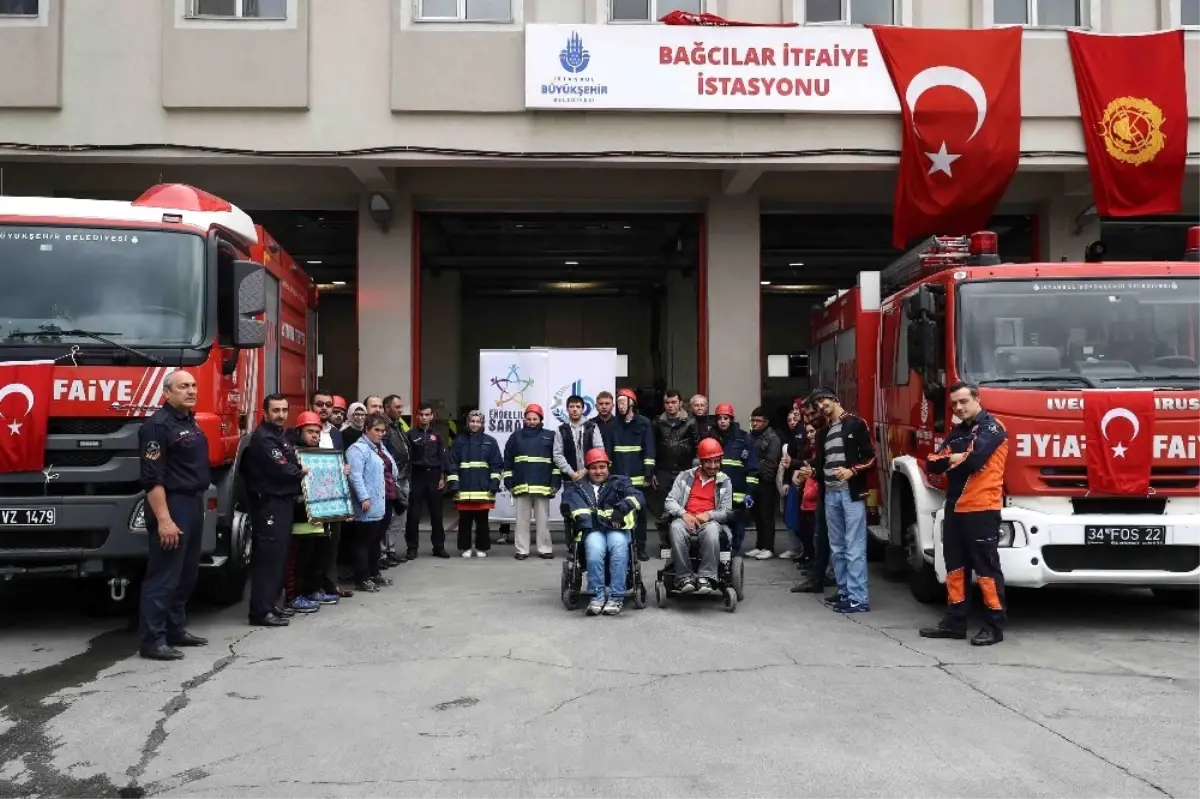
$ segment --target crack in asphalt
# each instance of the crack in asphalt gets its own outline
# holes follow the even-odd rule
[[[354,788],[393,785],[408,785],[421,783],[438,784],[464,783],[469,784],[485,784],[492,783],[511,784],[540,781],[538,777],[460,777],[388,779],[352,781],[304,780],[283,780],[254,784],[218,785],[207,786],[200,795],[208,795],[216,791],[224,792],[257,790],[285,786]],[[580,783],[628,782],[667,781],[675,783],[694,781],[697,775],[693,773],[684,775],[665,775],[660,773],[641,775],[584,775],[578,776],[558,775],[553,779],[557,782]]]
[[[206,671],[187,680],[181,684],[179,691],[166,702],[160,711],[161,715],[143,745],[139,762],[129,767],[125,772],[130,781],[120,792],[123,797],[145,796],[145,788],[138,785],[138,781],[157,754],[169,734],[166,729],[167,722],[175,715],[187,707],[190,701],[189,692],[206,683],[237,660],[240,656],[235,647],[259,630],[249,630],[228,645],[229,654],[219,659]]]
[[[1029,722],[1074,747],[1094,757],[1164,796],[1174,799],[1173,795],[1160,785],[1147,778],[1135,773],[1131,769],[1108,758],[1091,748],[1054,729],[1036,718],[1003,701],[969,680],[963,675],[957,673],[952,669],[964,666],[985,666],[994,665],[983,663],[961,664],[943,662],[939,657],[917,649],[892,634],[859,620],[850,615],[845,615],[849,621],[864,628],[875,632],[905,649],[933,661],[933,667],[940,671],[952,679],[1005,710]],[[1147,676],[1133,672],[1125,675],[1102,673],[1106,676],[1132,676],[1147,679]],[[1087,674],[1089,672],[1066,672]]]

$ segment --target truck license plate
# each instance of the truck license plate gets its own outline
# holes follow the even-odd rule
[[[17,526],[54,526],[56,522],[56,508],[0,508],[0,527]]]
[[[1116,525],[1112,526],[1085,526],[1085,545],[1122,546],[1164,546],[1166,542],[1166,526],[1135,526]]]

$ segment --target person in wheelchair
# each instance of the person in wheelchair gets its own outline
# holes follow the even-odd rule
[[[677,589],[681,593],[709,594],[717,590],[721,527],[733,520],[733,488],[730,478],[721,471],[723,447],[716,439],[706,438],[699,442],[697,452],[700,467],[680,473],[664,502],[666,516],[671,519],[669,530]],[[699,580],[692,567],[691,548],[694,542],[698,544],[700,557]]]
[[[634,488],[627,477],[609,474],[610,461],[605,448],[593,448],[586,453],[584,463],[588,473],[587,479],[570,482],[564,489],[564,502],[569,508],[573,529],[583,536],[589,588],[592,597],[587,608],[587,615],[615,615],[621,612],[625,596],[631,549],[630,536],[644,502],[641,492]],[[608,563],[608,585],[606,581],[606,559]]]

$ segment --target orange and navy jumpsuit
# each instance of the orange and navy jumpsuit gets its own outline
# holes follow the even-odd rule
[[[985,606],[985,624],[995,630],[1002,630],[1005,622],[1004,583],[997,551],[1001,516],[1004,471],[1008,452],[1007,432],[1003,424],[986,410],[981,410],[972,420],[955,425],[941,447],[928,457],[928,471],[933,474],[945,474],[947,478],[943,540],[944,556],[947,572],[948,609],[942,626],[965,631],[969,606],[968,590],[973,570],[977,578]],[[966,453],[967,457],[953,467],[948,458],[955,453]]]

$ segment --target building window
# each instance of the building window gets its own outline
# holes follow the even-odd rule
[[[857,25],[880,24],[897,24],[896,0],[805,0],[803,20],[807,24],[852,24]]]
[[[512,6],[511,0],[417,0],[416,20],[423,21],[451,22],[455,21],[470,22],[492,22],[509,23],[513,21]]]
[[[993,14],[992,23],[996,25],[1021,25],[1035,27],[1067,28],[1088,27],[1090,23],[1088,10],[1090,3],[1085,0],[992,0]]]
[[[1173,26],[1182,27],[1188,29],[1195,29],[1200,28],[1200,0],[1171,0],[1171,13]]]
[[[188,11],[188,18],[250,19],[255,20],[286,20],[288,0],[190,0]]]
[[[665,15],[673,11],[682,11],[692,13],[703,13],[704,0],[611,0],[609,21],[614,22],[651,22],[659,20]]]
[[[0,16],[35,17],[39,16],[39,0],[0,0]]]

